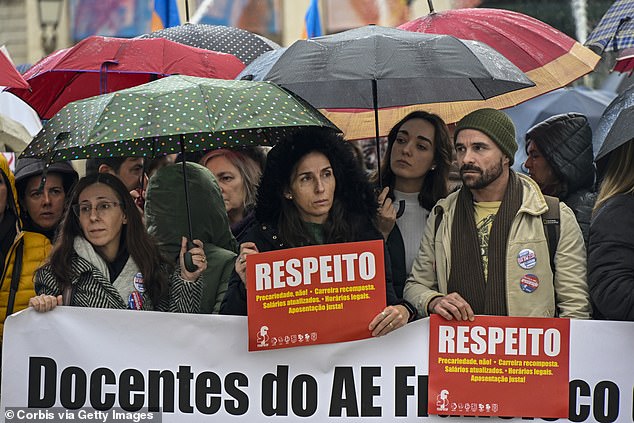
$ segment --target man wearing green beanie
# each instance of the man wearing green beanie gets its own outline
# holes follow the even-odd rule
[[[572,210],[563,203],[559,203],[559,239],[554,258],[555,268],[551,265],[548,242],[542,217],[548,210],[548,205],[537,184],[527,176],[516,174],[511,168],[517,148],[514,124],[505,113],[494,109],[479,109],[465,116],[457,123],[453,136],[463,187],[437,203],[428,219],[420,249],[404,289],[404,298],[415,306],[422,317],[437,313],[449,320],[473,320],[474,315],[485,315],[590,318],[590,306],[586,275],[586,254],[582,235]]]

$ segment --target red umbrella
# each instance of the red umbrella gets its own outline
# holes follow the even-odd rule
[[[479,107],[507,108],[566,85],[593,70],[601,58],[590,50],[556,29],[534,18],[508,10],[481,8],[463,8],[432,13],[401,25],[400,29],[416,32],[452,35],[458,38],[483,42],[499,52],[525,73],[528,78],[534,82],[536,86],[514,91],[483,101],[436,103],[379,110],[379,120],[383,136],[393,124],[412,111],[423,108],[439,115],[448,123],[456,122],[469,112]],[[370,137],[374,118],[372,111],[353,109],[328,109],[323,113],[340,128],[345,128],[346,136],[352,139]]]
[[[97,36],[93,36],[85,39],[73,47],[55,52],[41,60],[26,72],[24,76],[31,86],[32,90],[20,89],[9,89],[31,105],[43,119],[49,119],[64,106],[70,102],[135,86],[172,74],[177,74],[222,79],[232,79],[244,68],[244,64],[233,55],[195,48],[160,38],[152,39],[127,39]]]
[[[0,50],[0,86],[13,87],[27,89],[29,88],[29,84],[27,82],[17,70],[13,64],[5,54]]]
[[[432,13],[404,24],[398,28],[419,32],[454,35],[459,38],[481,41],[495,49],[517,66],[535,83],[535,87],[509,93],[518,103],[564,86],[593,70],[599,61],[600,57],[565,34],[541,21],[523,14],[507,10],[483,8],[465,8]]]
[[[634,48],[630,48],[622,49],[618,56],[613,70],[623,73],[626,72],[631,72],[634,68]]]

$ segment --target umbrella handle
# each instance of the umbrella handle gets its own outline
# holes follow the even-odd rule
[[[193,262],[193,258],[192,253],[188,250],[195,247],[195,244],[189,239],[187,239],[187,250],[185,253],[183,258],[185,267],[188,272],[195,272],[198,268]]]

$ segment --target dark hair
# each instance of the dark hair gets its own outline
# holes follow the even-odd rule
[[[388,135],[388,143],[387,150],[381,164],[381,186],[393,188],[395,183],[396,176],[393,172],[390,165],[392,149],[397,137],[398,132],[403,124],[412,119],[421,119],[426,121],[433,125],[434,129],[434,152],[435,170],[429,171],[426,175],[418,196],[420,206],[430,211],[435,203],[448,195],[448,178],[452,157],[452,146],[447,126],[443,120],[438,115],[423,111],[414,111],[407,115],[392,127]],[[379,183],[376,173],[373,179],[375,183]],[[395,198],[391,189],[389,196],[393,199]]]
[[[86,159],[86,175],[90,175],[95,174],[99,172],[99,167],[104,164],[112,168],[115,173],[118,173],[121,166],[129,157],[101,157],[97,158]]]
[[[86,188],[97,183],[101,183],[113,189],[121,204],[121,208],[127,219],[122,235],[122,239],[125,243],[130,256],[135,262],[143,275],[146,288],[155,307],[159,304],[163,296],[168,294],[168,281],[164,270],[166,265],[169,269],[168,261],[162,256],[156,243],[147,233],[140,214],[125,186],[116,176],[106,173],[99,173],[86,176],[79,180],[71,194],[70,205],[66,210],[60,226],[59,232],[48,261],[62,291],[66,285],[70,284],[73,276],[70,258],[74,252],[73,246],[75,237],[83,234],[78,218],[72,210],[72,206],[78,203],[79,196]]]
[[[366,227],[372,223],[377,211],[377,201],[371,186],[347,142],[339,135],[331,131],[320,128],[307,128],[295,132],[277,144],[268,154],[266,166],[257,192],[256,216],[259,222],[277,225],[281,241],[292,247],[315,244],[316,242],[306,230],[294,203],[284,198],[284,193],[289,187],[292,174],[300,160],[309,153],[318,152],[326,156],[331,164],[336,183],[333,205],[324,226],[325,243],[332,243],[356,241]]]

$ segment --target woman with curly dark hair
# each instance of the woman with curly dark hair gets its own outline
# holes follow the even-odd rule
[[[197,270],[187,271],[183,263],[187,243],[183,236],[180,254],[180,264],[174,272],[161,254],[158,246],[146,232],[140,213],[126,187],[116,176],[105,173],[96,173],[80,179],[72,193],[69,209],[65,212],[57,239],[48,260],[35,274],[35,290],[39,295],[30,299],[29,305],[40,311],[48,311],[61,304],[85,307],[198,313],[202,289],[199,276],[207,267],[202,241],[194,240],[196,247],[189,249]]]
[[[424,111],[415,111],[404,117],[389,131],[387,152],[382,163],[380,187],[384,187],[378,199],[381,206],[377,220],[377,226],[386,240],[391,260],[394,287],[397,295],[402,297],[404,286],[419,248],[428,215],[437,201],[448,195],[448,178],[452,155],[452,148],[447,127],[443,120],[438,116]],[[374,184],[379,185],[377,177]]]
[[[265,169],[258,190],[255,211],[257,222],[246,237],[249,241],[241,244],[239,258],[221,309],[222,314],[247,315],[246,296],[246,255],[267,251],[311,245],[382,239],[381,233],[374,226],[378,205],[372,187],[345,140],[331,132],[316,128],[300,130],[280,142],[269,152]],[[386,253],[386,275],[387,307],[372,320],[369,327],[374,336],[382,335],[402,326],[415,317],[415,309],[395,295],[389,274],[389,259]]]

